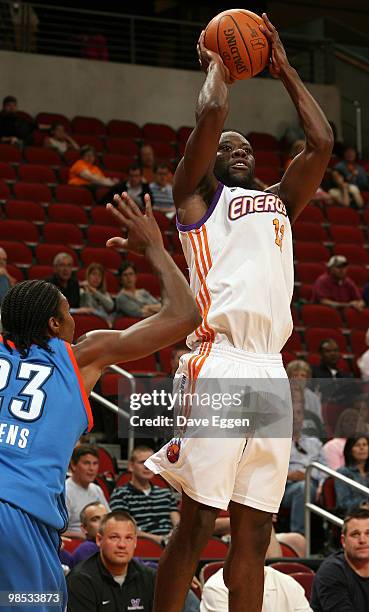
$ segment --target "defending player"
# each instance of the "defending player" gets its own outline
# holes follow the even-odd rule
[[[291,224],[314,195],[324,175],[331,153],[333,142],[331,129],[323,113],[289,63],[283,46],[276,30],[264,13],[262,30],[269,39],[271,47],[270,73],[281,80],[297,110],[306,135],[305,148],[292,162],[279,184],[262,192],[253,190],[254,158],[250,143],[238,132],[222,132],[228,112],[228,95],[229,73],[218,55],[206,49],[201,35],[198,48],[200,62],[207,75],[199,95],[196,112],[196,125],[174,177],[174,196],[181,242],[190,270],[190,282],[203,316],[203,322],[187,340],[193,352],[182,357],[177,378],[193,389],[196,382],[213,378],[273,379],[286,377],[280,353],[292,330],[290,307],[293,289],[293,262]],[[194,439],[189,437],[167,445],[145,463],[149,468],[160,473],[172,484],[183,491],[181,521],[160,561],[154,608],[156,612],[180,612],[201,551],[212,532],[219,509],[229,507],[232,541],[225,567],[225,581],[230,593],[229,606],[230,612],[260,612],[263,598],[263,564],[271,533],[272,513],[277,512],[284,492],[291,442],[289,438],[221,439]]]
[[[10,610],[10,602],[17,603],[17,610],[26,611],[32,603],[39,612],[64,610],[66,593],[63,572],[58,558],[59,532],[65,527],[67,518],[64,497],[65,476],[74,445],[82,433],[92,427],[92,414],[87,397],[106,366],[142,357],[179,340],[194,329],[201,319],[186,280],[164,248],[161,234],[151,210],[150,199],[146,196],[146,215],[142,214],[137,206],[127,195],[114,196],[119,210],[109,207],[121,226],[128,229],[128,239],[112,238],[107,244],[145,254],[161,279],[163,306],[159,313],[123,331],[96,331],[88,333],[77,345],[71,347],[74,331],[74,322],[66,299],[55,286],[44,281],[24,281],[8,291],[2,305],[2,325],[4,330],[0,345],[0,574],[1,605]],[[10,600],[8,608],[5,592],[21,592],[21,598]],[[55,592],[61,592],[65,601],[56,605]]]

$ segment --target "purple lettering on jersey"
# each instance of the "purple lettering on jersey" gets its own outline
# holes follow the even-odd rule
[[[279,213],[287,217],[287,213],[286,208],[282,201],[276,196],[272,194],[264,194],[262,195],[258,195],[254,197],[250,196],[239,196],[235,198],[229,203],[228,218],[232,221],[236,220],[248,214],[268,212]]]

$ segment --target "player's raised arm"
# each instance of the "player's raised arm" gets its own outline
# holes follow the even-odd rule
[[[123,248],[145,255],[160,278],[161,285],[162,307],[159,313],[141,321],[124,331],[99,331],[89,332],[73,349],[87,392],[91,391],[103,368],[112,364],[136,359],[150,354],[168,345],[176,343],[195,329],[202,321],[196,304],[185,278],[163,246],[162,237],[151,208],[150,197],[145,195],[146,213],[142,214],[139,208],[125,192],[122,197],[114,196],[116,208],[108,204],[109,208],[122,227],[128,229],[128,238],[115,237],[108,241],[107,246]]]
[[[265,14],[263,14],[265,25],[260,27],[271,44],[271,58],[270,71],[273,76],[280,79],[288,92],[300,118],[306,139],[304,150],[294,158],[285,173],[278,188],[278,193],[288,209],[291,222],[295,220],[299,214],[315,194],[324,176],[331,155],[333,144],[333,134],[327,119],[322,110],[304,85],[295,69],[290,65],[283,46],[276,29]]]
[[[189,138],[185,150],[184,155],[177,168],[174,178],[173,190],[174,200],[177,210],[181,210],[181,216],[192,206],[191,197],[197,190],[204,179],[208,178],[206,187],[210,201],[211,200],[218,183],[214,176],[213,171],[214,162],[220,137],[228,111],[228,86],[232,81],[229,72],[219,55],[207,49],[204,45],[204,31],[200,36],[197,48],[199,59],[201,66],[206,73],[206,78],[199,94],[196,110],[196,126]],[[193,221],[185,218],[180,218],[184,223]]]

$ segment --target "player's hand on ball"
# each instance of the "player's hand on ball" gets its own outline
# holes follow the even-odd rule
[[[204,41],[204,36],[206,32],[202,31],[199,38],[197,45],[197,52],[199,60],[200,65],[203,71],[207,72],[210,64],[215,63],[220,68],[224,82],[230,85],[234,83],[234,79],[232,78],[228,69],[223,62],[220,55],[210,50],[205,46]]]
[[[126,192],[123,192],[121,196],[117,194],[114,197],[114,204],[107,204],[107,208],[115,218],[123,230],[128,230],[128,238],[114,237],[107,241],[106,246],[121,249],[126,249],[139,254],[145,254],[146,250],[151,247],[164,248],[162,236],[152,211],[150,196],[146,193],[145,198],[145,214],[143,214],[138,206]]]
[[[284,47],[280,39],[278,32],[264,12],[262,16],[265,25],[259,25],[260,29],[269,41],[271,50],[271,57],[269,67],[270,74],[275,78],[281,78],[285,72],[290,66]]]

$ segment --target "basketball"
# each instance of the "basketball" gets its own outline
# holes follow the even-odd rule
[[[210,21],[205,30],[204,44],[210,50],[218,53],[229,70],[232,77],[237,80],[249,79],[262,71],[268,63],[270,53],[268,40],[258,27],[265,22],[261,17],[251,11],[240,9],[232,9],[220,13]]]

